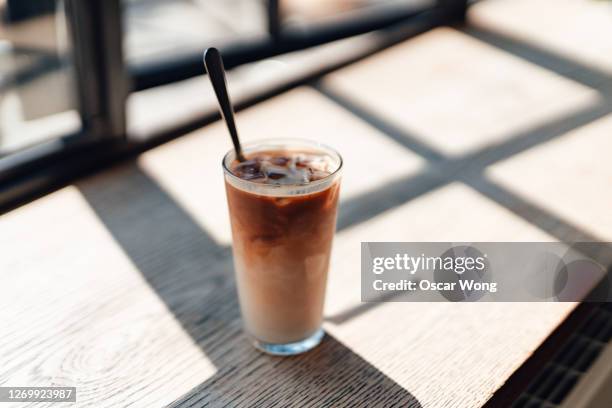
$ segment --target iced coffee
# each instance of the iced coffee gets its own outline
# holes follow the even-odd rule
[[[244,146],[245,161],[237,161],[233,150],[226,155],[223,162],[226,189],[232,229],[234,263],[240,304],[245,328],[256,346],[267,352],[275,354],[294,354],[305,351],[317,345],[323,334],[321,326],[328,267],[335,228],[342,162],[340,156],[333,150],[313,142],[288,139],[262,142]]]

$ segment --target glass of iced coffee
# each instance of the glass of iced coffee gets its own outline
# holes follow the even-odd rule
[[[227,153],[223,160],[226,190],[232,229],[234,262],[239,298],[245,329],[255,346],[265,352],[280,355],[290,355],[304,352],[318,345],[323,336],[321,325],[331,247],[335,229],[342,163],[340,155],[333,149],[311,141],[291,139],[262,140],[243,147],[245,161],[239,162],[233,150]]]

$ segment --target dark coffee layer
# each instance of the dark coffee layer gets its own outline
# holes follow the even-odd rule
[[[235,161],[231,164],[230,169],[233,174],[242,179],[264,184],[277,185],[284,185],[303,184],[322,179],[328,176],[332,173],[332,165],[331,158],[328,156],[306,151],[289,151],[279,150],[277,151],[266,151],[247,154],[244,162]]]

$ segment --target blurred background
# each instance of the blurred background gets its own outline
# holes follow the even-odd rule
[[[245,93],[260,98],[267,92],[349,60],[366,51],[372,51],[381,44],[351,44],[338,54],[337,46],[320,55],[327,45],[376,31],[379,35],[416,17],[428,27],[452,19],[448,0],[443,13],[435,1],[415,0],[260,1],[256,0],[119,0],[108,1],[36,0],[0,0],[0,182],[6,182],[0,190],[0,205],[7,207],[23,198],[24,194],[67,178],[82,170],[84,154],[90,164],[103,157],[116,156],[117,150],[145,149],[143,141],[155,144],[167,139],[172,131],[189,124],[204,124],[214,112],[200,82],[187,80],[203,76],[201,54],[204,47],[215,46],[222,50],[227,68],[243,67],[232,81],[237,100]],[[34,172],[45,182],[29,186]],[[170,110],[163,101],[169,96],[177,101]]]
[[[138,0],[75,2],[55,0],[1,0],[0,7],[0,152],[3,156],[37,143],[89,129],[97,116],[104,120],[122,121],[120,112],[105,118],[104,105],[113,102],[119,110],[127,93],[167,84],[202,74],[201,53],[205,47],[213,45],[223,50],[227,64],[231,67],[386,27],[433,5],[434,1],[420,0],[257,1],[252,0]],[[120,79],[107,77],[110,72],[122,77],[123,84],[117,85]],[[113,130],[123,134],[123,125],[115,123]],[[97,61],[102,67],[95,67]]]

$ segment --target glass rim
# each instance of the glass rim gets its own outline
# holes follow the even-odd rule
[[[337,150],[327,145],[310,139],[300,138],[271,138],[255,140],[242,145],[244,151],[259,145],[286,145],[290,148],[293,143],[315,148],[322,150],[333,158],[338,160],[337,168],[328,175],[320,179],[312,181],[306,182],[286,184],[265,184],[240,178],[231,171],[228,166],[228,159],[231,155],[235,155],[235,151],[232,147],[222,158],[222,166],[224,173],[232,179],[242,184],[250,185],[263,189],[280,189],[306,187],[312,188],[329,183],[329,180],[337,177],[342,169],[344,162],[343,158]]]

